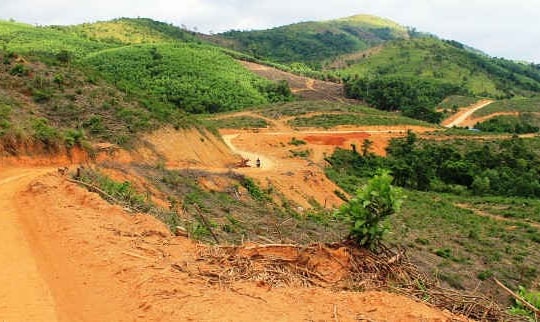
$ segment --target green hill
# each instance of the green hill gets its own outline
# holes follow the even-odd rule
[[[385,44],[381,50],[354,61],[349,61],[349,66],[338,72],[343,75],[356,75],[373,78],[383,76],[414,77],[439,80],[461,86],[474,95],[497,97],[498,96],[510,96],[518,94],[527,94],[540,91],[540,70],[534,66],[518,63],[503,59],[491,58],[468,50],[458,43],[451,41],[443,41],[436,38],[412,38],[414,39],[393,41]]]
[[[221,44],[225,44],[232,49],[244,52],[257,57],[281,63],[303,62],[318,68],[323,62],[344,54],[366,49],[393,39],[406,39],[410,36],[405,28],[389,20],[367,15],[359,15],[341,19],[319,22],[304,22],[275,28],[267,30],[251,31],[231,31],[218,35],[226,41],[220,41]]]
[[[76,57],[84,57],[86,54],[111,47],[111,45],[83,38],[76,35],[67,33],[47,27],[36,27],[26,24],[10,22],[0,20],[0,48],[9,51],[28,54],[41,55],[46,54],[46,55],[58,53],[62,51],[67,51]]]
[[[157,43],[179,41],[193,41],[197,40],[196,36],[192,33],[167,23],[161,22],[146,18],[120,18],[108,21],[102,21],[94,23],[88,23],[72,26],[51,26],[50,28],[74,34],[82,38],[115,44]]]

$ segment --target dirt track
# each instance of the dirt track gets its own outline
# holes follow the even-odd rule
[[[186,239],[171,236],[162,224],[150,216],[127,214],[119,207],[109,205],[97,195],[67,181],[56,173],[43,175],[45,170],[28,168],[1,168],[0,202],[3,218],[3,225],[0,280],[2,284],[0,315],[1,321],[262,321],[304,321],[308,320],[345,321],[371,320],[378,321],[450,321],[451,316],[397,295],[379,292],[334,292],[326,289],[289,287],[276,289],[250,282],[240,282],[226,288],[208,284],[205,280],[191,273],[201,269],[196,254],[198,246]]]
[[[47,285],[42,277],[31,250],[31,246],[22,230],[20,214],[16,210],[16,205],[14,201],[15,194],[22,189],[35,177],[43,173],[43,170],[35,169],[21,171],[17,169],[12,169],[0,171],[0,204],[2,225],[0,236],[0,262],[2,266],[0,278],[0,320],[5,321],[57,321],[53,297]]]
[[[490,104],[494,102],[493,100],[482,100],[472,105],[462,109],[455,114],[450,117],[442,122],[442,125],[449,128],[456,126],[471,126],[470,122],[466,121],[471,117],[473,113],[480,109],[485,107]]]

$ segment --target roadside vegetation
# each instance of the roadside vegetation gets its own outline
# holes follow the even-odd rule
[[[467,96],[455,95],[451,95],[447,97],[442,101],[442,102],[438,104],[438,107],[441,108],[454,111],[462,107],[467,107],[478,102],[481,99],[478,97]]]
[[[517,116],[511,115],[504,115],[496,116],[485,121],[476,124],[474,128],[486,132],[509,133],[521,134],[532,133],[538,133],[540,130],[540,114],[523,113]]]
[[[212,119],[210,118],[203,121],[206,126],[210,128],[233,128],[237,129],[248,128],[265,128],[270,125],[263,119],[255,117],[247,116],[232,116],[230,117],[225,117],[217,119]]]

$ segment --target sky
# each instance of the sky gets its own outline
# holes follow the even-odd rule
[[[206,33],[215,33],[235,29],[240,30],[263,29],[304,21],[326,20],[360,14],[370,14],[387,18],[406,26],[414,27],[420,31],[432,33],[442,38],[455,40],[479,49],[492,56],[531,62],[540,63],[540,0],[342,0],[142,0],[0,0],[0,19],[14,19],[21,22],[43,25],[57,24],[62,25],[105,20],[121,17],[146,17]]]

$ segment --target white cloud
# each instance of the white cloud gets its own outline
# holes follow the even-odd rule
[[[294,0],[138,0],[0,0],[0,18],[8,19],[13,18],[19,21],[42,24],[72,24],[110,19],[123,16],[132,17],[147,17],[190,27],[195,27],[204,32],[212,31],[217,32],[233,29],[254,29],[267,28],[301,21],[330,19],[362,13],[373,14],[388,18],[405,25],[436,34],[444,38],[456,40],[478,48],[492,55],[540,62],[540,29],[537,21],[540,16],[540,7],[537,0],[389,0]]]

